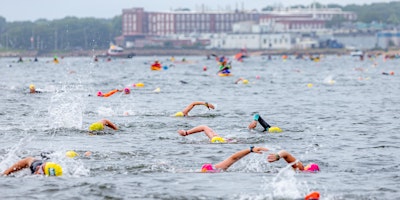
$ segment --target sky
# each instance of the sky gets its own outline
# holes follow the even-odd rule
[[[320,0],[316,1],[312,0],[241,0],[158,0],[0,0],[0,16],[5,17],[7,22],[20,21],[34,21],[38,19],[46,19],[48,20],[61,19],[68,16],[72,16],[81,18],[85,17],[106,18],[108,19],[122,14],[122,9],[137,7],[143,7],[147,11],[167,11],[179,8],[188,8],[194,11],[202,5],[212,10],[225,9],[229,7],[233,10],[237,6],[242,9],[242,4],[246,10],[255,9],[260,10],[267,6],[281,5],[285,6],[298,5],[308,5],[314,2],[325,4],[329,4],[333,3],[341,5],[355,4],[359,5],[380,2],[389,2],[394,0]]]

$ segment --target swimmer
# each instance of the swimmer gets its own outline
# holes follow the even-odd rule
[[[42,93],[40,91],[36,90],[36,89],[35,85],[31,84],[29,87],[30,91],[30,93]]]
[[[118,127],[110,121],[106,119],[103,119],[99,121],[91,124],[89,127],[89,132],[97,131],[101,131],[104,130],[104,126],[110,127],[110,128],[114,130],[118,130]]]
[[[306,166],[305,166],[293,156],[291,154],[284,150],[282,150],[277,153],[275,153],[269,154],[267,158],[268,162],[274,162],[280,160],[280,158],[282,158],[289,164],[291,164],[292,168],[295,170],[312,172],[316,172],[319,171],[319,167],[317,164],[313,163],[311,163]]]
[[[202,125],[198,126],[186,131],[187,130],[178,130],[178,132],[181,136],[185,136],[196,133],[200,132],[204,132],[209,138],[211,143],[226,143],[226,139],[225,139],[221,137],[217,134],[209,127],[205,125]]]
[[[225,171],[233,164],[250,153],[256,153],[261,154],[266,151],[268,151],[268,149],[263,147],[253,147],[252,145],[252,147],[239,151],[235,153],[223,161],[213,166],[212,164],[204,164],[202,167],[201,172],[208,172],[208,173]]]
[[[32,174],[44,175],[49,176],[61,176],[63,171],[62,172],[62,167],[58,164],[52,162],[48,162],[34,158],[35,157],[27,157],[19,161],[14,164],[9,168],[3,172],[4,175],[8,175],[15,172],[19,171],[25,168],[30,168]]]
[[[178,117],[184,116],[188,116],[188,113],[197,105],[203,105],[207,107],[209,109],[213,109],[215,108],[213,104],[206,102],[195,101],[197,102],[193,102],[186,107],[182,112],[178,112],[174,115],[176,116],[180,116]]]
[[[274,132],[282,132],[282,130],[278,127],[273,127],[268,124],[268,123],[263,120],[259,114],[255,114],[253,117],[253,120],[248,126],[249,129],[253,129],[256,128],[257,124],[258,121],[264,129],[263,131]]]

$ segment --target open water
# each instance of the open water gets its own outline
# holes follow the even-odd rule
[[[57,64],[52,63],[50,58],[39,58],[39,62],[16,63],[17,58],[0,58],[0,81],[0,171],[4,171],[15,162],[26,156],[38,156],[42,152],[49,152],[52,161],[60,163],[65,171],[62,177],[47,177],[32,175],[27,169],[13,175],[0,177],[0,199],[246,199],[301,199],[311,191],[319,191],[322,199],[400,199],[400,79],[399,60],[385,60],[381,57],[362,60],[348,56],[327,55],[318,62],[291,58],[285,61],[276,56],[271,61],[264,57],[250,57],[242,63],[233,61],[232,77],[220,77],[215,74],[218,69],[215,60],[207,60],[203,57],[185,57],[192,62],[171,64],[166,57],[135,57],[129,60],[118,60],[93,62],[92,58],[64,58]],[[203,163],[218,163],[237,151],[248,148],[253,145],[266,147],[273,153],[284,148],[304,163],[314,162],[319,164],[321,171],[317,173],[294,172],[284,161],[270,163],[266,161],[267,154],[250,154],[232,165],[226,172],[209,174],[199,173]],[[210,144],[206,136],[200,133],[183,137],[176,133],[178,129],[188,129],[201,124],[208,125],[223,137],[236,139],[234,144]],[[118,131],[107,130],[108,135],[89,135],[87,129],[90,124],[103,118],[111,120],[119,127]],[[257,111],[270,125],[282,127],[283,133],[262,133],[260,126],[251,131],[246,128]],[[174,113],[182,110],[193,101],[208,101],[216,106],[216,110],[208,110],[203,106],[195,107],[190,113],[190,117],[171,117]],[[129,95],[118,93],[108,98],[97,97],[96,93],[129,86],[133,92]],[[149,62],[157,58],[169,68],[161,71],[151,71]],[[81,155],[72,159],[65,156],[67,150],[74,150]],[[34,84],[42,93],[28,94],[30,84]],[[240,77],[247,79],[249,84],[233,84]],[[140,82],[146,84],[142,89],[131,85]],[[94,153],[89,158],[82,155],[87,151]],[[394,70],[395,75],[381,75]],[[154,92],[157,87],[161,92]]]

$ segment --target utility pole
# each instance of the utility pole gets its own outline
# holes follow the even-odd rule
[[[58,33],[56,28],[54,35],[55,33],[54,46],[54,50],[58,50],[57,42],[58,38]]]

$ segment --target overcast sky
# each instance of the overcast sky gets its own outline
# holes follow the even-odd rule
[[[280,4],[285,6],[296,5],[309,5],[314,0],[240,0],[242,1],[235,0],[0,0],[0,16],[4,17],[8,22],[13,21],[34,21],[38,19],[46,19],[50,20],[57,19],[61,19],[67,16],[105,18],[110,18],[122,14],[122,9],[136,7],[143,7],[147,11],[166,11],[178,8],[187,8],[194,10],[203,4],[210,9],[214,10],[227,8],[228,6],[233,9],[242,7],[242,2],[245,9],[251,9],[256,8],[258,11],[267,6],[279,5]],[[389,2],[393,0],[318,0],[317,2],[324,4],[334,3],[342,5],[355,4],[361,5],[377,2]],[[283,4],[279,2],[284,2]]]

